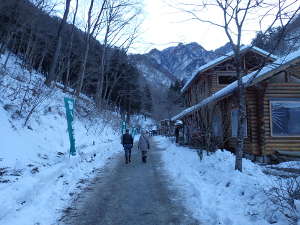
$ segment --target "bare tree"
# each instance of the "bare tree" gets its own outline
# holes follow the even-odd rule
[[[251,0],[199,0],[198,3],[181,3],[179,8],[193,17],[191,18],[202,23],[207,23],[222,29],[225,33],[229,41],[234,53],[235,69],[238,86],[237,90],[238,112],[238,128],[236,152],[236,158],[235,169],[241,171],[242,171],[242,160],[244,149],[244,134],[246,123],[246,119],[245,84],[242,80],[243,75],[243,69],[241,59],[242,38],[245,34],[246,24],[254,21],[260,24],[260,28],[265,30],[266,32],[277,24],[284,26],[290,23],[295,16],[299,11],[300,3],[296,0],[280,0],[272,2],[264,0],[259,0],[255,1]],[[211,11],[215,14],[220,13],[222,16],[222,20],[202,17],[204,15],[208,15],[208,13],[203,13],[203,10]],[[266,24],[270,24],[267,27]]]
[[[56,80],[57,76],[56,74],[56,70],[59,58],[60,50],[61,52],[62,38],[62,34],[65,24],[66,24],[69,12],[71,0],[66,0],[64,13],[63,18],[58,29],[58,31],[56,37],[56,42],[55,40],[56,46],[55,51],[51,64],[50,68],[49,73],[45,81],[46,86],[50,86],[52,82]]]
[[[100,7],[99,11],[97,13],[93,12],[95,11],[94,6],[94,0],[91,0],[89,8],[88,13],[85,37],[85,48],[84,52],[83,61],[81,65],[81,69],[79,78],[79,82],[76,90],[76,94],[78,97],[80,93],[82,88],[86,70],[86,65],[90,48],[90,42],[92,37],[96,38],[98,34],[99,30],[101,30],[102,22],[103,18],[103,13],[105,9],[107,2],[107,0],[103,0]],[[93,15],[96,14],[96,17]]]
[[[104,31],[102,34],[103,38],[102,51],[100,62],[100,71],[98,80],[97,85],[97,89],[96,98],[97,106],[100,107],[103,105],[103,101],[107,92],[107,86],[104,86],[109,82],[105,82],[110,78],[106,77],[106,72],[110,65],[108,64],[109,60],[108,59],[110,55],[108,49],[113,46],[121,48],[128,50],[130,46],[135,38],[140,24],[135,21],[138,17],[140,13],[139,3],[134,0],[107,0],[107,8],[105,12],[104,25]],[[116,80],[120,79],[117,76],[115,79]],[[129,27],[133,24],[133,28]]]

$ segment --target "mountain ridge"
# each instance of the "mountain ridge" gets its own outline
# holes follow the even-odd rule
[[[180,43],[176,46],[171,46],[163,50],[159,50],[155,48],[144,54],[134,54],[130,56],[132,60],[135,64],[139,70],[148,81],[154,84],[164,86],[169,86],[177,80],[184,81],[189,79],[197,70],[201,66],[218,57],[223,55],[231,50],[230,44],[228,43],[213,51],[209,51],[196,42],[192,42],[187,44]]]

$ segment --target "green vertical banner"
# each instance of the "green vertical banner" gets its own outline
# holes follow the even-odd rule
[[[125,134],[126,130],[126,123],[127,122],[123,121],[122,120],[121,129],[122,134]]]
[[[70,155],[76,155],[75,142],[74,133],[73,124],[74,116],[74,112],[75,100],[70,98],[64,98],[67,119],[68,129],[70,144]]]
[[[137,131],[135,127],[132,127],[131,130],[131,135],[134,137],[136,135]]]

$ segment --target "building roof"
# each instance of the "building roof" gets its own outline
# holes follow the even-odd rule
[[[243,77],[242,81],[246,88],[247,87],[251,86],[270,77],[275,73],[282,71],[288,67],[292,64],[300,61],[300,48],[298,50],[278,59],[274,62]],[[201,101],[197,104],[184,110],[170,120],[174,121],[180,119],[185,116],[195,111],[208,104],[216,101],[228,96],[237,89],[238,85],[237,80],[224,88],[215,93],[209,97]]]
[[[182,120],[176,120],[175,122],[175,126],[178,126],[183,125],[183,124]]]
[[[232,51],[225,55],[215,59],[211,61],[206,64],[202,65],[196,73],[189,79],[181,90],[182,93],[185,92],[195,79],[197,77],[199,73],[202,73],[214,67],[219,64],[224,63],[222,62],[226,61],[234,56],[234,52]],[[274,60],[278,59],[278,57],[267,52],[257,47],[253,46],[249,45],[251,46],[244,46],[240,48],[241,53],[243,53],[250,50],[255,52],[259,54],[270,58]]]

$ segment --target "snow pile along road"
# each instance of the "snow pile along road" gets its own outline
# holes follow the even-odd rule
[[[283,225],[289,224],[286,218],[274,209],[276,208],[269,200],[264,191],[267,190],[274,185],[274,177],[266,175],[262,171],[262,167],[243,158],[243,174],[234,169],[235,161],[235,156],[230,152],[218,150],[215,154],[207,156],[205,152],[202,162],[196,152],[197,151],[184,147],[177,146],[164,137],[154,137],[160,148],[166,149],[163,154],[164,165],[167,172],[173,181],[175,186],[183,195],[183,200],[187,208],[193,212],[194,216],[205,224],[214,225],[266,225],[271,223]]]
[[[83,115],[89,108],[90,103],[82,101],[76,110],[74,125],[77,153],[76,157],[69,157],[69,141],[64,104],[64,97],[69,97],[58,88],[51,90],[43,86],[43,76],[35,72],[28,71],[21,67],[22,63],[17,57],[11,56],[8,62],[6,70],[1,71],[0,86],[0,205],[0,225],[11,225],[56,224],[62,210],[69,205],[71,198],[83,189],[87,180],[95,176],[96,168],[101,168],[116,153],[122,149],[119,139],[119,135],[113,130],[109,124],[98,115],[88,116],[79,116],[79,111]],[[37,106],[24,127],[26,118],[35,103]],[[6,57],[5,54],[0,61],[0,68]],[[42,94],[37,92],[43,90]]]

